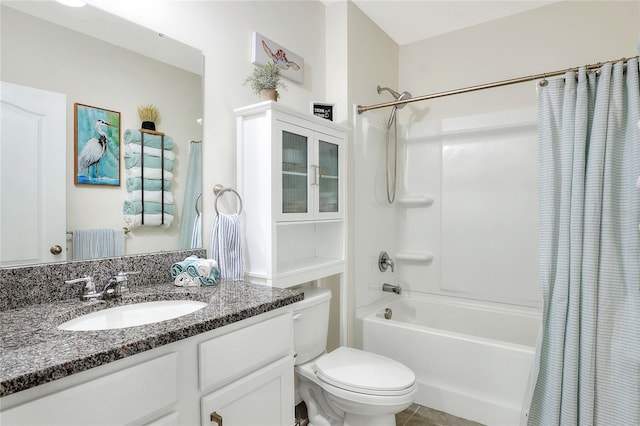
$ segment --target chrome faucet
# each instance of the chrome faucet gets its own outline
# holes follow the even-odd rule
[[[398,295],[400,295],[402,290],[401,286],[397,285],[393,285],[388,283],[384,283],[382,287],[382,290],[386,292],[392,292]]]
[[[80,282],[84,282],[86,283],[81,292],[80,299],[85,301],[94,299],[101,300],[116,298],[129,293],[128,284],[128,275],[139,274],[141,271],[131,271],[129,272],[120,272],[116,275],[109,278],[101,290],[98,292],[91,276],[65,281],[65,283],[70,284]]]
[[[381,272],[382,272],[386,271],[390,266],[392,272],[394,271],[394,267],[395,265],[393,260],[391,259],[386,251],[382,251],[379,256],[378,263],[379,268]]]
[[[80,293],[80,300],[86,301],[95,298],[97,293],[95,284],[91,276],[87,275],[86,277],[80,278],[65,281],[66,284],[72,284],[80,282],[84,282],[85,284],[82,289]]]

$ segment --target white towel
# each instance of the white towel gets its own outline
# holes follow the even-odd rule
[[[165,227],[170,227],[172,223],[174,216],[169,214],[164,213],[164,224],[161,223],[162,219],[161,214],[144,214],[144,225],[154,226],[158,226],[162,225]],[[131,229],[137,227],[142,226],[142,214],[138,214],[134,215],[124,215],[124,220],[127,226]]]
[[[183,272],[179,274],[178,274],[175,279],[174,281],[174,285],[182,287],[199,286],[200,284],[195,281],[188,273],[184,272]]]
[[[216,269],[218,266],[216,261],[212,259],[201,259],[200,261],[194,262],[196,266],[199,275],[206,277],[210,277],[212,270]]]
[[[122,256],[124,255],[124,233],[123,229],[88,229],[86,230],[77,230],[73,231],[73,259],[78,260]]]
[[[229,215],[220,213],[216,215],[213,226],[212,231],[210,251],[212,258],[217,261],[220,273],[220,278],[232,280],[243,280],[244,276],[243,253],[242,255],[240,224],[239,218],[237,214]]]
[[[164,158],[168,160],[175,160],[175,154],[172,152],[167,150],[161,150],[157,148],[147,147],[145,146],[144,150],[144,154],[156,157],[160,157],[162,154],[161,152],[163,151]],[[135,144],[127,144],[125,148],[125,154],[142,153],[141,145]]]
[[[173,179],[173,174],[165,170],[164,173],[164,177],[163,177],[161,168],[150,168],[144,167],[144,179],[162,179],[169,180]],[[133,178],[142,177],[142,168],[138,167],[126,168],[127,178]]]
[[[128,199],[130,201],[141,201],[143,194],[144,196],[144,201],[149,202],[162,203],[162,196],[161,191],[149,191],[145,190],[144,193],[140,190],[135,191],[129,192]],[[174,202],[172,193],[168,191],[164,191],[164,204],[173,204]]]
[[[198,212],[195,218],[192,232],[191,243],[191,248],[202,248],[202,225],[201,214]]]

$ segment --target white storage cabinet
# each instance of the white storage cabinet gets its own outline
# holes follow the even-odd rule
[[[268,101],[235,110],[237,119],[238,173],[238,188],[243,200],[243,222],[245,257],[245,279],[251,282],[286,287],[344,272],[345,242],[346,130],[330,121],[295,111],[272,101]]]

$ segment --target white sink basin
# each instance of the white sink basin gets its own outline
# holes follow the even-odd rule
[[[205,302],[186,300],[169,300],[163,301],[145,302],[119,306],[86,314],[63,323],[57,328],[61,330],[76,331],[83,331],[113,329],[123,328],[148,324],[167,320],[179,317],[196,311],[206,306]]]

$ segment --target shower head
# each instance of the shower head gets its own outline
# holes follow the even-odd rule
[[[398,99],[400,96],[400,94],[392,89],[391,89],[387,87],[380,87],[378,84],[377,89],[378,94],[381,94],[382,91],[387,91],[391,93],[394,97],[394,98]]]
[[[378,84],[377,89],[378,95],[383,91],[387,91],[392,94],[396,101],[401,101],[412,98],[412,96],[409,92],[405,91],[401,93],[399,93],[394,90],[387,87],[380,87]],[[392,110],[391,114],[388,121],[387,128],[389,129],[393,124],[395,117],[397,109],[403,108],[406,104],[402,104],[398,105],[395,105]]]
[[[377,86],[377,91],[379,95],[383,91],[387,91],[392,94],[396,101],[400,101],[408,99],[410,99],[412,96],[409,92],[405,91],[401,93],[399,93],[396,91],[387,87],[383,87]],[[396,108],[402,108],[406,105],[404,104],[400,104],[402,105],[397,105]]]

